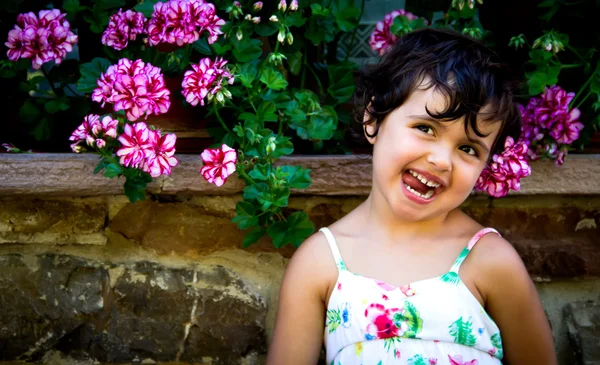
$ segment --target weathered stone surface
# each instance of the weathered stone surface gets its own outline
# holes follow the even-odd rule
[[[39,244],[88,244],[101,245],[106,243],[106,238],[103,234],[107,212],[104,202],[97,201],[51,200],[27,199],[8,199],[0,200],[0,243]]]
[[[266,348],[265,322],[267,301],[230,270],[218,265],[206,265],[187,268],[171,268],[145,262],[125,266],[88,260],[62,255],[45,255],[29,257],[18,255],[0,256],[0,360],[39,360],[47,352],[56,350],[74,359],[91,359],[110,363],[149,360],[157,362],[176,361],[202,362],[204,358],[212,358],[212,364],[233,364],[252,353],[254,357],[264,355]]]
[[[98,156],[86,154],[1,154],[0,159],[0,195],[24,194],[31,195],[57,195],[78,196],[122,194],[123,179],[106,179],[100,174],[93,176],[92,172],[98,161]],[[313,182],[312,187],[294,192],[300,194],[345,195],[366,195],[370,192],[371,180],[371,166],[370,157],[365,155],[344,155],[342,156],[294,156],[281,159],[281,163],[304,166],[311,169]],[[539,161],[532,163],[533,174],[522,181],[521,190],[515,195],[534,194],[600,194],[600,185],[596,184],[600,177],[600,155],[570,155],[563,166],[557,167],[550,161]],[[230,177],[226,185],[218,188],[200,178],[201,159],[196,155],[178,155],[179,163],[170,176],[160,178],[148,185],[148,193],[218,194],[222,195],[239,193],[244,185],[234,176]]]
[[[576,355],[578,365],[600,365],[600,302],[596,301],[587,301],[585,302],[577,302],[566,305],[564,310],[565,320],[568,330],[568,335],[573,349]]]

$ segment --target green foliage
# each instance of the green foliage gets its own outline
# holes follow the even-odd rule
[[[464,321],[462,317],[461,317],[449,326],[450,330],[450,335],[454,338],[454,342],[460,344],[467,346],[475,346],[477,339],[473,333],[472,324],[471,320]]]

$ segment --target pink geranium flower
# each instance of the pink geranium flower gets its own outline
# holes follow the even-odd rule
[[[225,83],[232,85],[234,81],[234,77],[225,66],[228,62],[218,57],[214,62],[209,58],[204,58],[197,64],[192,64],[192,70],[186,71],[182,83],[182,93],[185,97],[187,102],[194,106],[200,103],[203,107],[205,103],[204,98],[207,97],[211,98],[217,94],[223,89]],[[230,97],[230,93],[224,89],[223,92],[227,97]]]
[[[198,40],[204,31],[208,32],[208,42],[212,44],[217,40],[218,35],[222,34],[220,28],[226,23],[216,15],[216,10],[214,5],[203,0],[171,0],[167,2],[159,2],[154,5],[154,11],[152,17],[148,23],[148,41],[150,45],[154,46],[162,42],[180,45],[192,43]]]
[[[154,66],[141,60],[131,61],[127,59],[120,59],[118,64],[110,66],[100,77],[97,82],[98,87],[92,92],[92,100],[104,104],[108,102],[114,104],[113,111],[124,110],[129,121],[135,121],[141,117],[153,114],[157,115],[167,112],[170,106],[170,92],[166,87],[160,68]]]
[[[386,15],[385,14],[384,20],[377,22],[375,28],[370,37],[369,43],[372,49],[382,55],[398,40],[398,36],[392,33],[391,30],[394,20],[398,16],[405,16],[411,21],[419,18],[419,17],[402,9],[397,9]],[[425,23],[428,24],[428,23],[425,19]]]
[[[452,356],[448,355],[449,361],[450,361],[450,365],[478,365],[479,363],[477,359],[474,359],[470,361],[463,361],[463,359],[461,355]]]
[[[545,157],[556,159],[556,164],[561,165],[567,152],[567,147],[578,139],[584,126],[579,120],[581,114],[578,108],[569,109],[569,104],[575,96],[573,92],[568,92],[555,85],[548,88],[538,97],[531,98],[527,107],[520,106],[523,123],[521,137],[522,141],[530,146],[529,153],[529,158],[535,160]],[[560,157],[558,152],[559,148],[561,152]]]
[[[205,179],[210,183],[214,184],[218,187],[222,186],[226,181],[227,179],[236,169],[237,154],[235,150],[224,144],[220,148],[204,150],[201,155],[204,165],[201,169],[200,172]]]
[[[520,179],[531,174],[531,169],[527,162],[527,156],[528,146],[522,142],[515,143],[513,137],[507,137],[502,153],[494,155],[492,161],[482,172],[475,186],[475,190],[485,191],[490,195],[496,197],[501,197],[506,195],[510,189],[517,191],[520,189]]]
[[[142,13],[129,10],[123,13],[121,9],[119,11],[111,16],[107,29],[103,33],[101,40],[103,44],[113,48],[116,50],[121,50],[127,47],[129,41],[134,41],[139,34],[145,32],[146,19]]]
[[[88,146],[102,148],[106,146],[106,137],[116,138],[117,132],[118,121],[109,116],[104,116],[101,121],[99,116],[95,114],[90,114],[85,117],[83,122],[72,134],[69,139],[70,140],[76,142],[71,145],[71,149],[76,153],[81,152],[82,148],[80,144],[85,141]]]
[[[408,330],[407,324],[403,321],[399,322],[395,320],[394,315],[398,313],[402,313],[404,309],[398,308],[386,308],[383,304],[373,304],[369,305],[365,311],[365,316],[370,322],[367,326],[366,330],[369,336],[369,339],[382,339],[401,336]]]
[[[124,133],[119,136],[118,141],[121,142],[122,146],[116,153],[120,158],[120,163],[126,167],[138,168],[143,165],[144,161],[152,152],[152,147],[150,141],[150,131],[144,122],[140,122],[133,125],[126,124],[124,128]]]
[[[9,33],[8,40],[5,44],[9,49],[7,55],[9,59],[15,61],[21,58],[27,58],[32,60],[32,68],[39,69],[44,63],[54,60],[58,65],[66,56],[66,54],[72,51],[72,46],[77,43],[77,36],[71,31],[69,22],[65,20],[66,14],[62,14],[57,8],[50,10],[41,10],[37,16],[33,13],[20,14],[17,18],[17,23]]]
[[[148,172],[153,177],[157,177],[161,175],[170,175],[172,167],[178,166],[178,160],[174,157],[176,137],[175,134],[169,134],[161,135],[160,131],[154,131],[150,130],[149,133],[148,143],[150,147],[146,154],[146,158],[142,166],[142,170]]]

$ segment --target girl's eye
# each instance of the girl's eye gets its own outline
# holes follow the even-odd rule
[[[434,133],[433,129],[430,127],[426,125],[416,125],[418,126],[414,127],[425,133],[433,135]]]
[[[476,149],[471,146],[465,145],[464,145],[460,147],[460,150],[470,155],[477,157],[478,155],[478,153]]]

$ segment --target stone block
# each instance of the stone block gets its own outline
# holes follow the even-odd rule
[[[101,262],[64,255],[46,255],[32,257],[18,255],[0,256],[0,349],[0,361],[27,360],[40,360],[47,354],[58,352],[72,359],[90,359],[104,363],[138,362],[142,360],[156,362],[182,361],[201,363],[210,357],[213,364],[231,364],[263,357],[266,352],[266,335],[265,326],[268,300],[228,268],[215,264],[181,268],[169,268],[154,263],[142,262],[126,265]]]
[[[600,302],[594,301],[579,302],[571,303],[565,306],[564,311],[565,321],[567,325],[569,340],[576,355],[577,359],[577,365],[600,365]]]
[[[106,239],[103,234],[107,212],[103,202],[96,200],[89,201],[76,199],[70,200],[44,200],[32,198],[34,199],[6,199],[0,200],[0,243],[30,244],[34,243],[45,244],[87,244],[102,245],[106,243]]]

